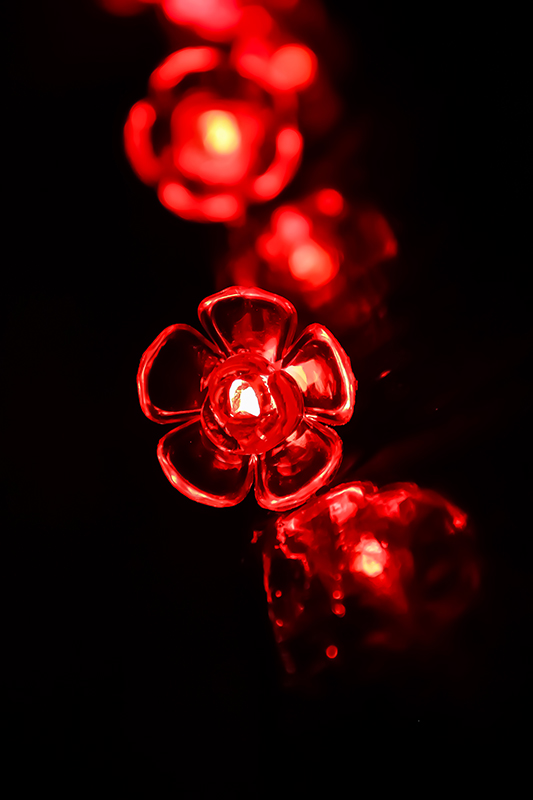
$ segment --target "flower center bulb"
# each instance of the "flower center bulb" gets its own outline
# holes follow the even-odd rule
[[[198,124],[205,150],[214,155],[230,155],[240,148],[241,142],[241,136],[236,117],[231,113],[219,110],[213,110],[202,113],[198,119]]]
[[[300,388],[290,375],[277,369],[263,357],[246,353],[231,356],[212,373],[209,380],[209,402],[214,416],[224,431],[236,440],[242,452],[249,454],[259,454],[271,449],[285,440],[296,428],[303,415],[303,400]]]

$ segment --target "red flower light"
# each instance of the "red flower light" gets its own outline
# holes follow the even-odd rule
[[[280,207],[272,213],[269,224],[253,231],[249,228],[233,232],[232,257],[221,271],[221,282],[235,281],[242,285],[259,285],[268,290],[281,292],[311,314],[320,308],[320,317],[334,330],[361,327],[382,309],[388,286],[381,266],[397,254],[397,242],[385,218],[375,208],[351,207],[339,192],[331,188],[325,188],[299,202]]]
[[[142,410],[150,419],[159,423],[183,423],[161,439],[157,453],[163,470],[175,488],[193,500],[217,507],[236,505],[247,495],[255,476],[255,492],[258,503],[267,509],[284,510],[300,505],[333,476],[342,458],[341,439],[329,426],[345,424],[353,414],[356,384],[347,355],[328,331],[320,325],[310,325],[292,345],[297,320],[295,308],[285,299],[258,289],[232,287],[205,299],[199,306],[199,319],[213,341],[209,341],[190,326],[177,324],[166,328],[143,355],[138,374],[138,388]]]
[[[238,78],[238,89],[225,92],[216,88],[219,81],[228,85],[226,56],[217,48],[197,47],[177,51],[167,58],[152,74],[150,81],[151,97],[135,104],[131,110],[124,131],[126,152],[135,171],[145,183],[157,185],[159,199],[169,210],[186,219],[229,222],[242,217],[248,203],[266,201],[276,196],[291,179],[299,163],[303,142],[295,122],[295,99],[284,95],[281,101],[244,78]],[[190,89],[180,97],[172,91],[187,76],[198,76],[208,72],[208,82]],[[153,140],[158,137],[162,142],[157,153]]]
[[[310,667],[315,670],[338,654],[349,660],[371,648],[404,649],[415,639],[419,642],[436,638],[444,627],[465,610],[478,584],[478,570],[466,524],[466,515],[434,492],[422,490],[413,484],[397,484],[379,490],[370,483],[353,482],[337,487],[326,494],[312,499],[299,509],[276,518],[272,535],[264,551],[265,585],[274,632],[289,672]]]

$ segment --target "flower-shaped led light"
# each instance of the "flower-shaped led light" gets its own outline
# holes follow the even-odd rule
[[[418,645],[434,642],[446,627],[466,609],[478,584],[479,574],[466,515],[435,492],[423,490],[413,484],[394,484],[379,490],[370,483],[353,482],[339,486],[294,511],[277,517],[264,549],[265,586],[273,628],[288,671],[317,670],[337,656],[352,668],[363,653],[378,650],[403,650],[416,640]]]
[[[198,315],[212,342],[189,326],[177,324],[165,329],[143,355],[138,374],[138,388],[142,410],[152,420],[159,423],[182,423],[159,441],[158,458],[169,481],[188,498],[217,507],[236,505],[248,494],[255,476],[255,492],[258,503],[266,509],[283,510],[302,504],[334,475],[342,456],[341,438],[328,426],[346,424],[353,414],[356,384],[347,355],[329,332],[319,324],[307,327],[296,343],[292,345],[297,319],[295,308],[287,300],[261,290],[232,287],[205,299],[199,306]]]
[[[221,282],[234,282],[244,285],[262,286],[267,290],[282,293],[301,308],[311,313],[320,310],[321,319],[335,330],[360,327],[383,309],[385,296],[388,288],[382,265],[397,255],[397,241],[384,216],[373,207],[352,207],[336,189],[324,188],[296,203],[279,207],[271,214],[269,222],[253,231],[251,226],[234,232],[230,256],[220,275]]]
[[[156,185],[160,201],[171,211],[186,219],[230,222],[242,217],[249,202],[266,202],[275,197],[292,178],[301,157],[303,141],[296,124],[296,96],[290,90],[270,92],[232,70],[227,54],[215,47],[191,47],[173,53],[153,72],[150,81],[150,97],[135,104],[129,114],[124,131],[126,152],[135,171],[145,183]],[[186,76],[191,86],[181,93],[179,85]]]

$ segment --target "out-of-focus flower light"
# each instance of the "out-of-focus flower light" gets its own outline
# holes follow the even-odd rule
[[[271,214],[270,222],[259,230],[250,228],[234,233],[230,258],[220,268],[220,280],[238,281],[241,285],[259,285],[268,290],[281,292],[311,314],[319,310],[322,319],[333,329],[359,328],[382,310],[387,290],[387,282],[383,273],[383,265],[397,254],[396,238],[383,215],[375,209],[367,207],[352,207],[336,189],[324,188],[296,203],[279,207]]]
[[[229,89],[226,95],[216,86],[220,76],[212,71],[227,69],[226,57],[220,50],[210,47],[196,47],[178,51],[169,56],[152,74],[150,81],[151,96],[135,104],[129,114],[124,131],[126,153],[135,171],[144,182],[157,186],[159,199],[170,210],[187,219],[231,222],[242,217],[248,203],[269,201],[280,192],[292,177],[301,158],[303,139],[296,126],[294,102],[279,104],[267,94],[263,103],[257,96],[257,85],[251,92],[247,79],[238,78],[240,90]],[[212,89],[203,84],[176,97],[174,89],[185,77],[209,72]],[[156,150],[153,133],[157,122],[159,138],[164,131],[165,143]]]

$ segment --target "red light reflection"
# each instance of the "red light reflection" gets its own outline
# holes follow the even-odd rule
[[[395,650],[437,641],[443,630],[467,608],[478,585],[479,575],[471,536],[466,527],[466,515],[435,492],[419,489],[415,484],[395,484],[379,490],[370,483],[353,482],[337,487],[326,494],[310,500],[301,508],[278,517],[264,540],[264,577],[271,621],[275,625],[276,637],[289,672],[320,669],[342,641],[344,659],[356,661],[360,654],[374,648]],[[332,618],[342,620],[341,627]]]

